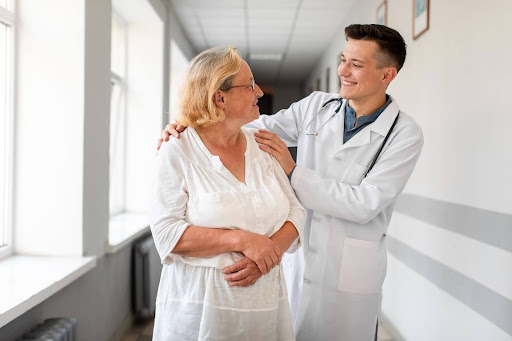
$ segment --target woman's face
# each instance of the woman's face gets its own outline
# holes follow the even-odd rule
[[[254,91],[252,87],[254,77],[248,64],[244,61],[242,61],[241,69],[235,76],[232,83],[232,87],[228,90],[224,92],[224,99],[225,103],[224,110],[226,120],[236,120],[242,125],[251,122],[259,117],[259,108],[257,104],[259,98],[263,96],[263,92],[257,84],[254,84]]]

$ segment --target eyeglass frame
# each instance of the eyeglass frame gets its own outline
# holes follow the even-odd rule
[[[242,87],[250,87],[253,92],[255,90],[256,85],[255,80],[256,79],[252,78],[252,84],[242,85],[231,86],[225,89],[220,88],[220,90],[225,91],[227,91],[233,88]]]

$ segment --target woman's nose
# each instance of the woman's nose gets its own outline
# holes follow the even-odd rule
[[[264,94],[262,90],[261,89],[258,84],[255,84],[255,91],[254,89],[257,98],[261,98]]]

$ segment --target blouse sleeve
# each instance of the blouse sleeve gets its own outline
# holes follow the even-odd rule
[[[188,190],[184,175],[184,158],[176,147],[178,142],[174,141],[164,142],[161,148],[156,159],[152,184],[150,192],[150,226],[156,247],[161,259],[162,264],[168,264],[172,263],[173,259],[172,251],[186,229],[190,224],[185,221],[185,215],[188,199]]]
[[[302,205],[300,204],[298,200],[287,176],[277,160],[271,155],[273,166],[274,174],[281,187],[281,188],[288,199],[290,204],[290,209],[287,220],[291,222],[295,227],[298,233],[298,238],[294,241],[290,247],[286,252],[291,253],[295,252],[301,245],[302,241],[304,237],[304,227],[306,219],[306,212]]]

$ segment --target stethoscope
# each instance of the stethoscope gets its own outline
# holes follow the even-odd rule
[[[318,136],[318,131],[320,131],[333,117],[339,113],[343,104],[343,98],[333,98],[324,103],[321,108],[318,112],[304,128],[304,121],[303,119],[302,126],[299,130],[301,133],[307,136]],[[334,102],[339,102],[339,104],[335,111],[316,131],[312,133],[308,132],[307,131],[312,122],[317,119],[318,115],[322,112],[327,105]]]

